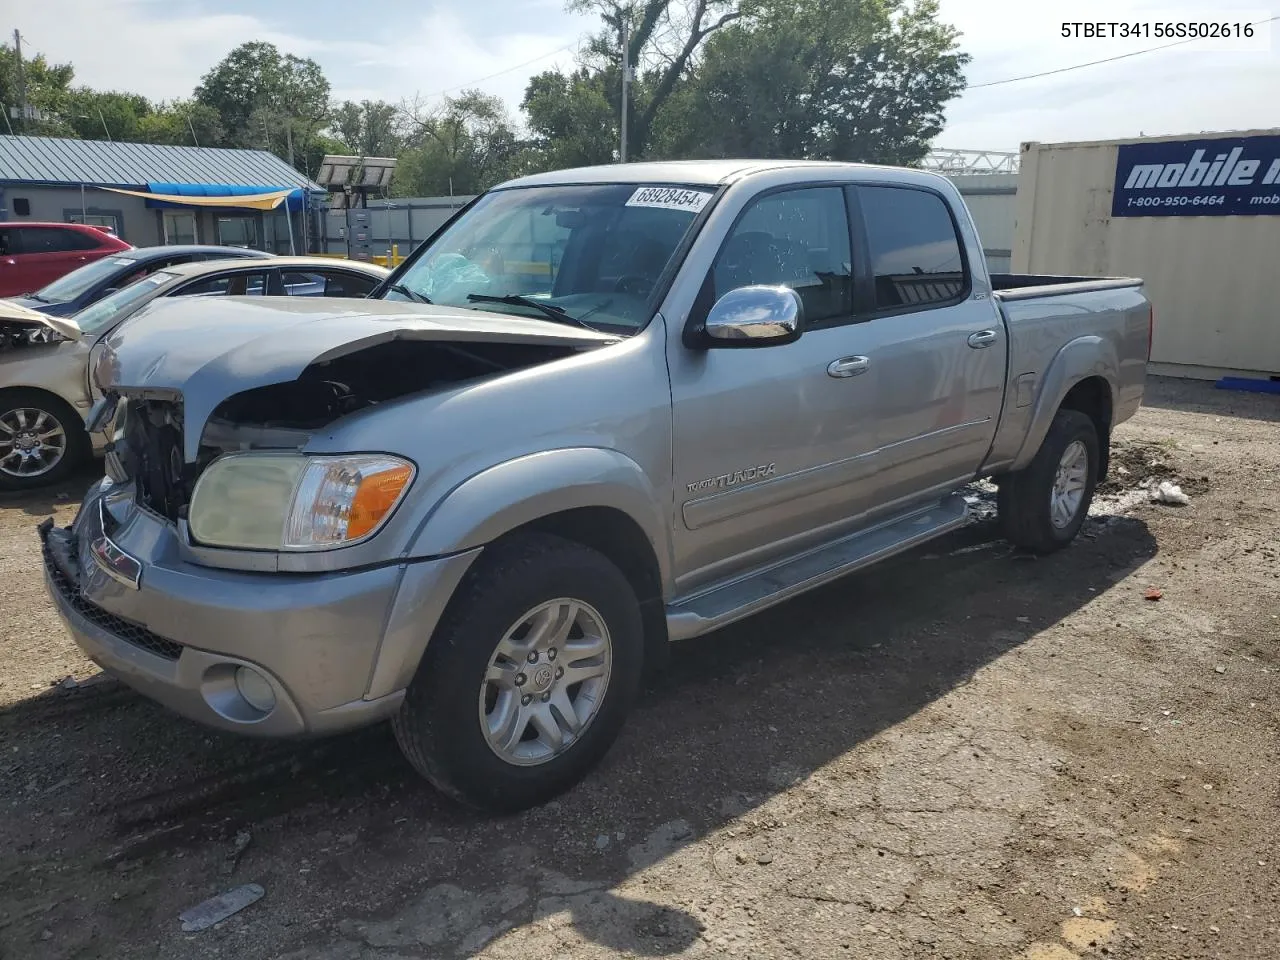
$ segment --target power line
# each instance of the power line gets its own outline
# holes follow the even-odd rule
[[[432,93],[422,98],[426,100],[433,99],[460,90],[472,87],[531,65],[563,52],[573,49],[579,44],[577,40],[562,47],[476,80]]]
[[[1202,38],[1188,38],[1166,44],[1098,60],[1042,72],[967,86],[966,90],[973,90],[1063,73],[1133,57],[1182,45],[1193,42]],[[1280,15],[1248,24],[1254,26],[1270,23],[1280,19]]]

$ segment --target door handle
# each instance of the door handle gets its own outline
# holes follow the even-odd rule
[[[838,359],[830,363],[827,368],[828,375],[835,378],[846,378],[856,376],[865,372],[869,369],[869,358],[865,356],[851,356]]]
[[[967,339],[968,346],[975,349],[982,349],[994,343],[997,338],[997,333],[993,330],[983,330],[971,334]]]

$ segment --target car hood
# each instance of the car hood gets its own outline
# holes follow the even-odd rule
[[[69,339],[76,340],[80,339],[81,331],[74,321],[68,318],[53,317],[43,312],[39,308],[45,305],[26,297],[0,300],[0,326],[29,328],[35,325],[48,328]]]
[[[184,460],[195,462],[205,422],[222,401],[239,392],[296,379],[310,366],[397,339],[597,347],[617,341],[617,337],[537,319],[465,309],[397,301],[228,297],[224,298],[166,298],[151,302],[107,337],[92,374],[104,392],[183,401]]]

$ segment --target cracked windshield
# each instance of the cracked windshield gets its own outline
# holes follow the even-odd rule
[[[697,215],[712,197],[712,190],[641,186],[627,184],[524,188],[492,192],[451,226],[388,290],[387,299],[412,300],[534,317],[613,333],[637,333],[654,314],[653,295],[666,268]]]

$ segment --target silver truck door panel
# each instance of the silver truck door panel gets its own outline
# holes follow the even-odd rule
[[[851,519],[866,506],[859,502],[872,489],[867,480],[874,472],[874,408],[878,376],[873,365],[857,376],[832,376],[827,370],[831,363],[866,353],[862,325],[813,330],[788,345],[746,350],[710,350],[698,354],[677,345],[672,360],[675,489],[677,512],[673,543],[685,578],[678,581],[682,588],[702,579],[730,575],[736,568],[755,565],[771,554],[797,549],[796,537]]]
[[[1003,324],[991,301],[985,274],[966,267],[967,243],[961,239],[964,232],[942,195],[930,191],[888,186],[861,185],[855,188],[871,297],[871,361],[877,370],[876,425],[878,503],[887,511],[904,501],[952,486],[975,473],[989,450],[999,419],[1004,390],[1007,343]]]
[[[705,305],[729,291],[754,284],[783,284],[795,290],[804,304],[805,330],[797,342],[752,349],[692,349],[675,340],[670,350],[674,426],[675,546],[680,589],[758,564],[857,520],[873,469],[876,367],[868,352],[865,325],[849,323],[852,312],[852,263],[845,197],[840,186],[797,186],[759,193],[744,204],[705,270]]]
[[[889,502],[973,476],[988,452],[998,424],[1005,381],[1006,336],[990,302],[969,300],[959,305],[877,319],[871,323],[882,331],[874,358],[880,376],[876,410],[876,426],[882,500]],[[980,347],[968,343],[974,333],[983,334]]]

